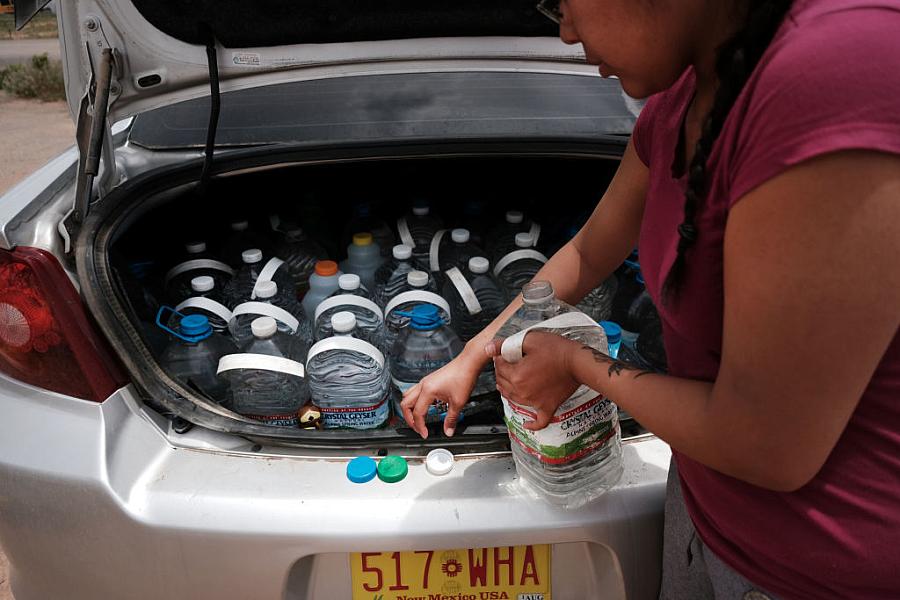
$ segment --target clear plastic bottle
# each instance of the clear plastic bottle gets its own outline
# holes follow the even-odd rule
[[[432,272],[440,273],[453,267],[464,267],[472,257],[485,255],[484,251],[473,242],[468,229],[456,228],[449,232],[450,236],[437,233],[435,237],[441,235],[440,240],[433,240],[429,257],[429,267]]]
[[[403,315],[411,310],[416,305],[424,302],[437,306],[441,311],[440,315],[445,324],[450,324],[450,308],[445,299],[436,293],[434,281],[426,271],[414,270],[406,274],[405,283],[385,305],[385,346],[389,351],[402,329],[408,325],[410,319]]]
[[[428,261],[431,241],[435,233],[442,228],[442,222],[439,218],[432,214],[430,205],[426,202],[417,202],[412,208],[412,212],[397,220],[397,227],[401,243],[412,247],[413,255],[420,264],[427,265]]]
[[[343,273],[350,273],[358,275],[363,285],[368,289],[374,289],[374,275],[383,262],[379,247],[374,243],[372,234],[367,232],[353,234],[353,243],[347,247],[348,258],[339,265]]]
[[[263,281],[257,288],[257,296],[255,300],[240,304],[234,309],[229,326],[229,330],[234,341],[242,351],[253,339],[252,324],[258,317],[265,316],[272,317],[275,321],[278,329],[281,333],[297,337],[302,347],[308,349],[312,336],[312,326],[300,304],[290,295],[278,294],[278,285],[273,281]],[[298,361],[306,356],[295,356]]]
[[[302,300],[302,306],[310,323],[315,318],[315,310],[319,303],[334,293],[339,287],[339,278],[341,273],[336,262],[328,260],[316,262],[315,271],[309,280],[309,290]]]
[[[493,228],[489,233],[486,239],[486,246],[487,255],[496,263],[501,258],[516,249],[515,234],[526,232],[531,234],[533,246],[537,246],[541,230],[540,225],[534,222],[527,220],[522,212],[517,210],[506,211],[504,222]]]
[[[382,256],[386,258],[390,256],[390,250],[397,243],[392,228],[382,220],[374,216],[371,203],[364,202],[354,206],[353,213],[342,237],[342,246],[345,247],[352,243],[352,236],[358,232],[371,232],[374,241],[378,246]]]
[[[231,312],[221,301],[221,295],[215,287],[215,279],[209,276],[200,276],[191,279],[192,295],[174,308],[176,312],[184,315],[201,314],[206,316],[214,331],[218,333],[227,333],[229,323],[232,317]],[[169,321],[169,327],[175,329],[178,324],[178,317],[174,312]]]
[[[197,390],[217,402],[227,405],[229,400],[227,383],[216,376],[216,367],[221,357],[238,351],[232,340],[220,334],[215,333],[204,315],[178,315],[178,326],[175,330],[163,324],[164,315],[170,308],[162,307],[157,314],[156,323],[161,328],[175,337],[165,349],[159,360],[161,366],[170,376],[178,380],[187,388]]]
[[[355,336],[365,340],[380,349],[384,348],[385,330],[383,312],[361,285],[359,276],[354,274],[345,274],[340,276],[339,281],[340,289],[319,304],[316,309],[314,322],[314,340],[319,341],[334,335],[332,324],[332,317],[340,312],[349,312],[355,316],[356,324]]]
[[[508,303],[507,295],[503,287],[490,272],[488,259],[482,257],[472,257],[468,262],[465,273],[454,267],[446,272],[447,280],[443,288],[443,296],[450,304],[453,328],[463,341],[467,341],[476,335],[496,318],[504,310]]]
[[[251,322],[252,339],[242,354],[233,354],[220,360],[218,367],[219,376],[229,382],[232,395],[232,410],[246,417],[274,426],[297,427],[299,423],[298,413],[309,397],[308,387],[305,382],[303,364],[296,361],[296,337],[279,332],[274,318],[260,317]]]
[[[371,344],[357,337],[356,318],[351,312],[339,312],[332,316],[332,328],[335,335],[318,342],[311,348],[307,362],[307,373],[313,403],[319,408],[324,428],[374,429],[383,426],[387,421],[390,413],[389,398],[389,369],[382,352]]]
[[[237,268],[242,268],[242,253],[248,249],[258,249],[264,253],[268,253],[270,246],[268,238],[251,228],[249,221],[237,219],[230,223],[230,233],[221,249],[222,260],[231,266]]]
[[[234,272],[232,268],[209,253],[205,242],[191,242],[185,245],[185,252],[181,259],[166,273],[164,285],[166,299],[175,306],[194,294],[191,283],[194,278],[204,276],[213,278],[216,288],[220,290],[233,278]]]
[[[592,290],[578,303],[577,308],[598,322],[611,320],[613,304],[618,288],[618,281],[614,273],[607,278],[601,284]]]
[[[259,249],[254,248],[243,251],[242,256],[243,265],[225,287],[223,293],[224,303],[231,309],[242,303],[253,300],[256,294],[255,289],[260,278],[272,280],[277,284],[280,294],[286,298],[291,297],[295,299],[295,283],[281,260],[276,258],[263,262],[263,252]]]
[[[547,261],[547,257],[535,250],[532,235],[528,233],[518,233],[515,237],[516,249],[502,257],[496,262],[493,270],[494,274],[503,285],[511,298],[518,296],[525,284],[529,283],[544,265]]]
[[[408,272],[415,270],[425,270],[412,256],[412,247],[404,244],[394,245],[392,252],[392,259],[387,261],[379,267],[374,276],[374,285],[373,289],[376,302],[383,307],[406,286]]]
[[[300,300],[309,289],[309,278],[314,273],[316,263],[327,258],[327,253],[319,244],[307,236],[301,228],[293,227],[284,232],[284,237],[278,247],[276,253],[278,257],[285,261],[285,266],[294,280],[296,296]]]
[[[409,320],[409,325],[403,329],[391,348],[391,359],[394,408],[396,414],[402,414],[399,404],[403,393],[427,375],[448,363],[463,351],[463,343],[459,338],[446,324],[437,307],[431,304],[417,304],[402,315]],[[429,417],[433,420],[440,417],[439,411],[430,408]]]
[[[593,498],[615,484],[623,472],[621,438],[615,403],[583,385],[572,396],[561,404],[554,415],[559,418],[540,431],[527,431],[522,424],[535,418],[533,410],[502,397],[512,451],[519,475],[533,489],[554,503],[570,507],[577,506]],[[604,354],[608,352],[606,336],[602,328],[583,313],[556,298],[549,282],[539,281],[527,284],[523,289],[524,305],[498,330],[497,339],[504,339],[502,352],[505,359],[514,362],[521,357],[521,346],[525,330],[535,326],[589,346]]]

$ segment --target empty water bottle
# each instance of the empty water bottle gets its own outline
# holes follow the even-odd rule
[[[339,270],[336,262],[328,260],[316,262],[315,271],[309,280],[309,290],[302,300],[302,306],[308,319],[311,321],[315,318],[315,310],[319,303],[331,295],[339,289],[339,278],[341,274]]]
[[[327,258],[327,253],[319,244],[307,236],[301,228],[293,227],[285,231],[284,237],[275,254],[285,262],[285,266],[292,277],[295,284],[295,291],[298,298],[302,298],[309,289],[309,278],[314,272],[316,263]]]
[[[165,294],[168,301],[176,305],[194,295],[191,283],[194,278],[205,276],[213,278],[215,287],[220,290],[233,278],[234,272],[230,266],[216,259],[208,252],[204,242],[192,242],[185,245],[186,251],[181,260],[166,273],[164,284]]]
[[[381,265],[374,275],[374,294],[376,302],[381,306],[385,305],[406,286],[408,272],[424,269],[412,257],[412,247],[404,244],[394,245],[392,252],[392,258]]]
[[[399,404],[403,393],[427,375],[447,364],[463,351],[463,343],[459,338],[447,325],[436,306],[432,304],[418,304],[401,314],[409,320],[408,326],[403,329],[393,345],[390,353],[391,359],[394,406],[396,415],[402,414]],[[440,417],[443,411],[432,407],[428,416],[433,420]]]
[[[216,376],[216,366],[222,356],[237,352],[237,348],[231,340],[224,336],[214,332],[206,316],[197,314],[189,315],[178,315],[178,328],[171,328],[164,324],[165,313],[174,311],[168,307],[161,307],[156,318],[156,325],[174,336],[160,358],[160,365],[169,375],[178,380],[187,388],[200,392],[215,401],[224,404],[228,404],[228,384]]]
[[[457,228],[447,234],[446,230],[439,230],[432,240],[429,255],[429,268],[434,273],[439,274],[453,267],[464,267],[472,257],[485,255],[484,251],[471,241],[469,229]]]
[[[578,303],[577,308],[589,316],[597,322],[610,320],[612,314],[613,304],[618,288],[618,281],[615,274],[611,274],[598,286],[592,290]]]
[[[284,266],[284,261],[278,258],[272,258],[264,262],[262,251],[254,248],[243,251],[242,256],[243,266],[228,283],[223,290],[224,304],[232,308],[244,302],[256,300],[257,286],[263,282],[270,280],[276,282],[280,294],[286,298],[291,297],[296,298],[294,281]]]
[[[232,396],[232,410],[246,417],[269,425],[291,427],[298,427],[298,412],[309,398],[308,388],[304,379],[304,365],[296,360],[296,338],[279,332],[275,320],[270,317],[259,317],[251,323],[252,340],[243,352],[221,357],[217,370],[221,378],[229,383]]]
[[[442,228],[442,221],[431,213],[431,206],[425,202],[418,202],[412,208],[411,213],[398,219],[397,226],[400,242],[411,247],[414,256],[418,262],[424,265],[428,264],[430,245],[435,233]]]
[[[446,272],[447,279],[443,289],[443,295],[450,305],[453,324],[453,328],[463,341],[467,341],[476,335],[496,318],[504,310],[508,303],[506,292],[489,270],[489,261],[483,257],[474,257],[469,260],[465,273],[455,267]]]
[[[176,306],[174,311],[183,315],[196,314],[206,315],[214,331],[221,333],[226,332],[233,313],[221,302],[221,295],[215,287],[215,280],[209,276],[200,276],[191,280],[193,295]],[[173,329],[177,327],[178,315],[173,313],[169,321],[169,327]]]
[[[533,247],[538,245],[541,229],[538,223],[526,220],[523,212],[516,210],[506,211],[504,222],[492,229],[486,239],[486,246],[487,255],[495,262],[516,248],[515,238],[516,234],[525,232],[531,234]]]
[[[408,325],[410,319],[403,315],[411,310],[417,304],[425,303],[437,306],[440,310],[441,319],[448,325],[450,321],[450,307],[444,298],[436,293],[434,282],[426,271],[413,270],[407,274],[405,283],[387,303],[384,310],[385,322],[385,347],[390,350],[402,329]]]
[[[310,350],[306,368],[313,403],[319,408],[323,424],[327,428],[371,429],[380,427],[385,424],[389,416],[389,371],[383,353],[373,345],[357,337],[356,319],[352,312],[339,312],[332,316],[332,328],[335,335],[316,343]]]
[[[374,276],[376,271],[382,264],[383,258],[378,247],[374,242],[371,233],[365,232],[354,234],[353,241],[347,248],[348,258],[340,264],[341,271],[358,275],[363,285],[369,289],[374,289]]]
[[[265,316],[273,318],[279,331],[289,335],[296,336],[307,349],[311,341],[312,331],[311,325],[299,303],[290,295],[279,294],[277,284],[272,281],[263,281],[257,288],[257,300],[242,303],[235,307],[229,326],[229,330],[236,344],[242,349],[253,340],[252,324],[258,317]]]
[[[383,347],[385,336],[384,320],[382,310],[365,292],[361,286],[358,276],[353,274],[340,275],[339,283],[341,287],[335,294],[324,300],[316,307],[314,322],[314,337],[317,341],[333,336],[332,317],[340,312],[349,312],[355,316],[356,337],[363,339],[379,348]]]
[[[532,280],[548,260],[546,256],[535,250],[532,235],[528,233],[518,233],[515,237],[516,249],[507,254],[499,259],[494,266],[493,273],[504,286],[508,294],[512,298],[518,295],[524,286]]]
[[[533,489],[554,503],[571,507],[577,506],[593,498],[613,485],[622,473],[621,445],[616,406],[609,399],[585,386],[580,386],[555,412],[554,418],[546,428],[536,431],[525,429],[523,423],[537,419],[533,409],[502,398],[506,423],[512,443],[511,447],[519,476]],[[604,354],[608,353],[607,339],[602,328],[591,318],[556,298],[549,282],[540,281],[527,284],[523,290],[523,306],[498,330],[497,339],[502,339],[502,357],[511,363],[521,360],[525,334],[532,328],[550,332],[575,340]]]

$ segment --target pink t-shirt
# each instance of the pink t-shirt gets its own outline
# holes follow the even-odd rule
[[[690,68],[671,89],[650,98],[635,127],[633,137],[637,153],[650,170],[650,184],[640,238],[640,258],[647,288],[660,310],[671,374],[710,381],[716,379],[721,357],[723,317],[723,239],[730,208],[753,189],[792,166],[818,155],[848,149],[870,149],[900,154],[900,0],[798,0],[738,98],[713,149],[708,166],[710,190],[697,219],[699,238],[687,255],[688,267],[678,298],[669,306],[659,301],[661,288],[676,254],[677,227],[683,218],[685,178],[675,179],[671,170],[684,116],[696,83]],[[811,599],[900,599],[900,335],[895,335],[850,421],[823,468],[810,483],[794,493],[773,492],[731,478],[675,452],[686,503],[700,537],[725,562],[755,584],[781,597]]]

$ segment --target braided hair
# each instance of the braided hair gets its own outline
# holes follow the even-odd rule
[[[718,83],[711,110],[703,122],[701,133],[688,169],[688,177],[685,195],[684,218],[678,229],[679,239],[676,258],[664,284],[664,298],[668,298],[680,288],[686,268],[686,254],[696,241],[698,233],[695,218],[707,193],[707,164],[712,148],[722,129],[729,112],[763,54],[770,44],[794,0],[750,0],[742,28],[718,48],[715,64],[715,71]]]

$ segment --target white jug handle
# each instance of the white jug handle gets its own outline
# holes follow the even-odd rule
[[[445,273],[456,288],[467,308],[470,315],[474,315],[479,313],[483,310],[474,291],[460,270],[456,266],[448,270]]]
[[[304,364],[282,357],[250,353],[223,355],[218,364],[217,375],[227,371],[239,369],[256,369],[283,373],[303,378],[305,374]]]
[[[351,305],[363,308],[373,313],[379,320],[383,322],[384,316],[378,305],[366,298],[350,294],[342,294],[327,298],[317,305],[314,315],[314,321],[318,321],[319,317],[326,311],[337,306]]]
[[[168,271],[165,277],[165,284],[168,284],[171,279],[183,273],[194,270],[207,269],[222,271],[230,276],[234,276],[234,270],[226,264],[216,260],[208,259],[194,259],[179,264]]]
[[[254,285],[250,298],[255,301],[260,284],[264,282],[271,281],[275,273],[284,263],[284,261],[276,257],[272,257],[265,265],[261,271]],[[287,293],[293,292],[293,290],[279,290],[280,292]]]
[[[186,308],[196,308],[204,310],[219,317],[227,323],[230,322],[233,316],[231,311],[227,307],[216,301],[206,297],[200,296],[189,298],[179,304],[175,308],[175,312],[181,312]]]
[[[246,302],[237,306],[232,313],[233,318],[243,315],[258,315],[271,317],[287,326],[294,334],[298,331],[300,323],[298,319],[282,308],[274,305],[263,302]]]
[[[308,352],[307,365],[307,371],[311,360],[317,355],[330,350],[346,350],[366,355],[375,360],[379,367],[383,368],[385,364],[385,359],[383,353],[370,343],[360,339],[347,336],[334,336],[320,341],[313,345]]]

